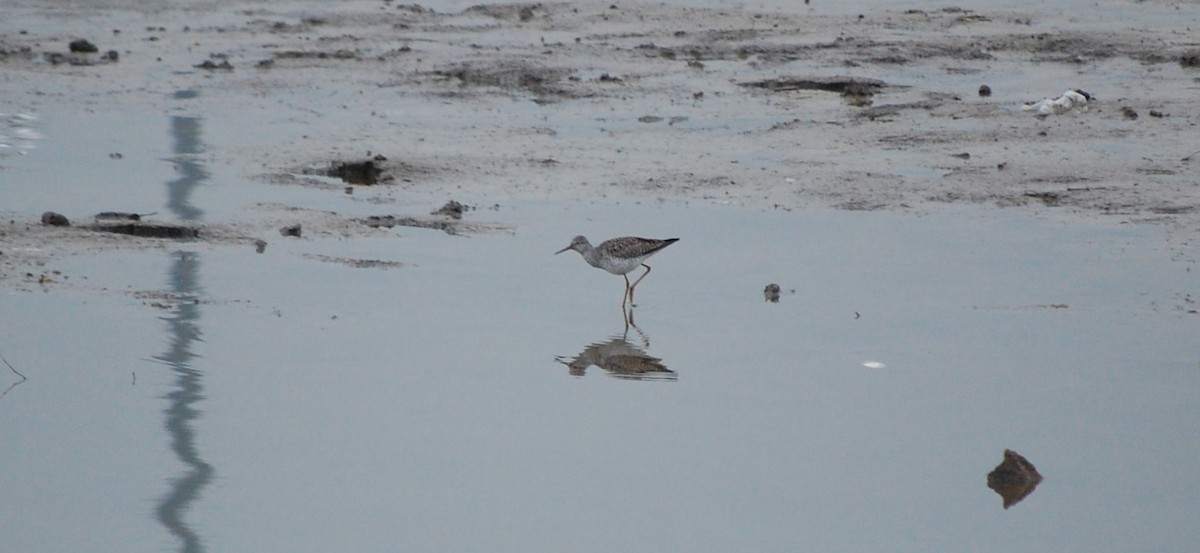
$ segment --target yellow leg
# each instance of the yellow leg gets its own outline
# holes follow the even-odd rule
[[[623,295],[622,304],[621,304],[623,311],[628,301],[631,301],[631,289],[629,281],[627,275],[622,275],[625,279],[626,286]]]
[[[647,269],[628,289],[628,294],[630,303],[634,302],[633,301],[634,288],[636,288],[637,284],[648,275],[651,269],[649,265],[643,264],[641,265]],[[628,284],[628,279],[626,275],[626,280]]]

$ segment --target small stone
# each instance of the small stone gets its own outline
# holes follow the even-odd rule
[[[214,61],[210,59],[194,66],[195,67],[201,69],[212,71],[220,70],[225,71],[231,71],[234,69],[231,63],[226,58],[219,63],[214,62]]]
[[[461,219],[464,213],[468,208],[464,205],[454,200],[450,200],[443,206],[431,214],[438,215],[447,216],[454,219]]]
[[[764,296],[766,301],[773,303],[778,303],[780,298],[781,290],[781,286],[775,283],[769,283],[764,289]]]
[[[41,221],[43,225],[67,227],[71,225],[69,221],[64,215],[55,212],[47,211],[42,214]]]
[[[991,87],[985,84],[979,87],[978,92],[979,96],[983,97],[987,97],[991,96],[992,92]]]
[[[1032,464],[1024,457],[1014,451],[1006,449],[1003,455],[1003,462],[987,475],[987,486],[1003,497],[1003,509],[1007,509],[1021,501],[1034,491],[1043,478]]]
[[[255,242],[256,253],[263,254],[268,244],[265,240],[259,239],[258,238]]]
[[[78,39],[70,42],[69,45],[69,51],[75,53],[94,53],[98,52],[98,48],[92,43],[84,39]]]
[[[301,237],[301,224],[296,224],[294,225],[286,226],[280,229],[280,233],[282,236]]]

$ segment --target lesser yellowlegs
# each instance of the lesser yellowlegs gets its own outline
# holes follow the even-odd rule
[[[652,270],[644,261],[654,254],[677,241],[679,238],[661,239],[652,239],[628,236],[610,239],[594,247],[590,243],[587,238],[581,235],[574,238],[569,245],[556,253],[572,250],[579,252],[591,266],[602,269],[613,274],[622,275],[625,279],[626,287],[622,302],[622,309],[627,303],[632,303],[635,286]],[[639,266],[645,267],[646,271],[637,280],[630,284],[627,274]]]

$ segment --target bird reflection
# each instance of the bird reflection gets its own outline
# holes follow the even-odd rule
[[[0,399],[2,399],[13,389],[27,380],[25,376],[17,370],[0,354],[0,360],[17,376],[21,378],[12,384],[0,394]]]
[[[649,345],[649,339],[639,328],[632,324],[631,318],[627,314],[625,332],[618,336],[613,336],[606,341],[598,342],[588,345],[578,355],[569,359],[564,356],[558,356],[555,360],[568,366],[569,375],[583,377],[587,369],[594,366],[604,370],[612,377],[630,380],[654,380],[673,381],[677,380],[677,374],[666,367],[660,358],[649,355],[645,350]],[[628,340],[630,328],[635,330],[643,345],[632,343]]]
[[[1033,492],[1041,481],[1042,477],[1031,463],[1021,455],[1011,450],[1005,449],[1003,462],[994,469],[987,477],[987,485],[1002,497],[1004,510],[1018,503]]]

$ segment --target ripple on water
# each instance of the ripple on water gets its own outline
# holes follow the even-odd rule
[[[0,112],[0,156],[11,155],[24,155],[36,146],[36,142],[45,137],[35,128],[38,120],[37,115],[19,113],[11,114]]]

